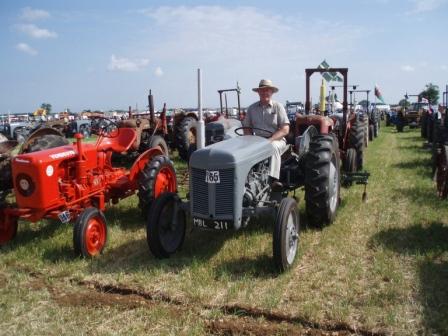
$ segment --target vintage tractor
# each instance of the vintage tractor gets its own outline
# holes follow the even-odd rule
[[[147,225],[147,240],[150,251],[158,258],[166,258],[176,252],[183,244],[188,218],[192,218],[192,225],[200,228],[218,230],[238,230],[247,226],[252,218],[263,216],[263,219],[274,217],[273,244],[273,254],[275,265],[280,272],[291,268],[296,256],[299,242],[299,218],[296,200],[288,195],[304,186],[307,212],[310,224],[321,227],[333,223],[340,200],[340,188],[341,182],[339,141],[335,132],[330,130],[334,123],[332,119],[319,116],[308,116],[308,124],[305,129],[303,120],[296,120],[297,129],[299,133],[283,154],[279,183],[273,184],[268,176],[273,152],[272,144],[267,139],[273,134],[266,130],[244,127],[235,129],[236,137],[200,148],[191,155],[189,163],[190,185],[186,200],[181,200],[177,193],[165,193],[155,200],[150,208]],[[243,135],[248,132],[254,135]]]
[[[328,134],[333,133],[337,139],[342,166],[347,181],[352,180],[362,184],[367,181],[365,173],[355,173],[363,169],[364,133],[365,124],[354,111],[348,111],[347,101],[348,95],[348,68],[331,68],[327,69],[315,68],[311,69],[306,69],[306,92],[305,115],[299,115],[296,120],[296,136],[300,136],[309,126],[314,125],[321,134]],[[343,77],[343,106],[342,113],[335,113],[327,117],[322,115],[311,115],[310,76],[316,72],[321,73],[328,72],[335,73],[339,72]]]
[[[75,134],[76,142],[71,145],[64,145],[37,151],[43,137],[37,138],[26,153],[20,154],[12,158],[12,180],[16,203],[11,204],[4,202],[0,209],[0,244],[4,244],[13,238],[17,232],[18,220],[24,220],[34,222],[44,219],[55,219],[63,223],[74,222],[73,241],[75,252],[79,255],[86,257],[95,256],[102,252],[107,240],[107,231],[106,220],[103,212],[109,203],[115,204],[121,200],[137,192],[142,213],[146,215],[151,204],[162,192],[175,192],[177,188],[174,168],[168,157],[164,155],[160,147],[151,148],[140,155],[129,170],[121,167],[113,167],[111,160],[112,153],[126,152],[136,140],[137,132],[132,128],[120,128],[110,120],[109,126],[101,131],[96,143],[83,143],[81,134]]]
[[[191,153],[195,150],[197,141],[196,132],[197,121],[199,120],[197,112],[193,110],[178,111],[174,116],[173,129],[174,144],[178,151],[180,157],[184,160],[188,160]],[[219,114],[213,115],[204,115],[203,119],[206,124],[220,120],[227,119],[234,119],[241,120],[243,119],[240,103],[240,98],[241,90],[237,84],[237,88],[227,89],[222,89],[218,90],[220,98],[220,110]],[[237,115],[231,115],[228,105],[227,94],[231,92],[235,92],[237,96]]]
[[[156,117],[154,109],[154,98],[150,89],[148,97],[148,105],[150,114],[148,119],[146,116],[132,114],[131,106],[129,109],[129,118],[127,119],[118,121],[117,123],[120,128],[133,128],[136,132],[137,136],[133,144],[132,143],[128,150],[129,153],[140,154],[151,148],[158,147],[162,148],[164,154],[167,156],[169,155],[167,140],[168,131],[166,117],[166,104],[164,104],[163,110],[159,117]]]

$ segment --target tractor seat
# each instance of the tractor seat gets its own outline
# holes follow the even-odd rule
[[[119,153],[128,151],[131,146],[133,145],[136,140],[137,136],[136,131],[132,128],[119,128],[118,135],[114,137],[103,137],[99,143],[97,147],[98,151],[107,151],[111,150]]]

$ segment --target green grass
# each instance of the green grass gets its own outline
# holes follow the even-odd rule
[[[371,172],[367,204],[361,202],[363,188],[358,186],[342,190],[343,201],[335,223],[321,230],[308,229],[302,219],[299,261],[289,273],[277,275],[273,267],[270,223],[263,223],[239,232],[215,232],[189,231],[182,251],[167,260],[156,260],[149,254],[143,222],[140,218],[136,197],[132,197],[109,209],[106,214],[109,226],[109,242],[103,256],[93,260],[81,260],[73,257],[71,226],[52,222],[20,223],[18,237],[0,251],[0,334],[17,335],[93,334],[97,335],[124,334],[201,335],[225,330],[210,329],[211,320],[254,327],[252,321],[266,333],[274,326],[280,335],[284,324],[269,320],[269,316],[250,313],[244,318],[223,308],[230,305],[247,306],[295,317],[295,321],[285,321],[301,331],[313,325],[317,329],[327,329],[338,323],[344,323],[355,328],[401,335],[433,334],[447,335],[448,325],[448,207],[446,201],[437,199],[430,172],[430,153],[425,149],[417,131],[409,131],[398,134],[390,128],[383,127],[379,138],[368,146],[366,158],[366,169]],[[141,291],[133,295],[95,290],[94,283]],[[184,171],[186,165],[175,159],[177,171]],[[303,194],[299,192],[301,213],[303,214]]]

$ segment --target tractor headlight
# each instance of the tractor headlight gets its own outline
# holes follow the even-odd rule
[[[35,185],[30,176],[29,176],[25,174],[18,174],[16,178],[16,187],[19,192],[22,196],[29,196],[33,193],[35,189]]]

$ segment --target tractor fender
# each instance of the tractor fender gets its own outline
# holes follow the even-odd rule
[[[31,144],[35,138],[38,138],[48,134],[57,135],[63,137],[62,133],[56,129],[51,127],[45,127],[37,130],[32,133],[25,141],[22,145],[20,149],[18,154],[23,154],[28,148]]]
[[[313,137],[319,134],[318,130],[312,125],[310,125],[302,135],[296,137],[295,140],[295,144],[296,152],[299,156],[299,160],[307,154],[309,150],[311,141]]]
[[[140,155],[139,156],[136,160],[132,166],[130,170],[129,179],[131,183],[137,182],[138,176],[139,173],[154,156],[159,155],[164,155],[163,150],[159,147],[155,147],[147,150]]]

